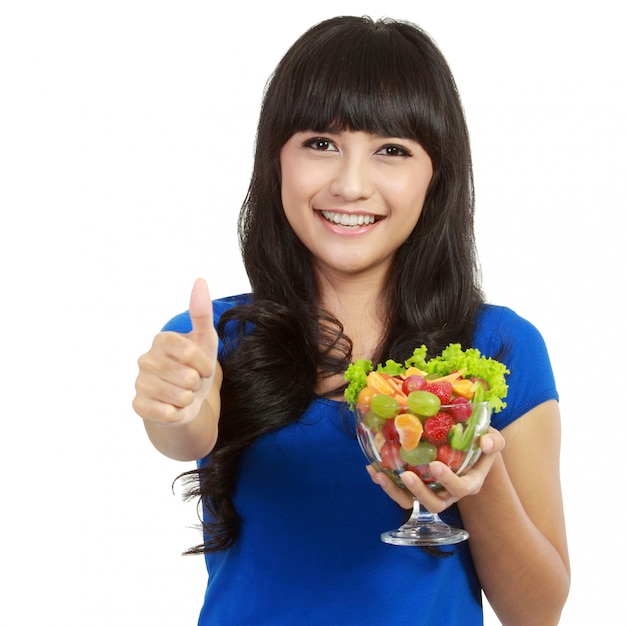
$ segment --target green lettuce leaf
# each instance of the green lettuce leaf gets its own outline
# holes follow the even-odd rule
[[[386,361],[385,365],[379,364],[376,371],[385,373],[391,376],[394,376],[405,373],[405,367],[401,364],[397,362],[390,359]]]
[[[455,371],[463,371],[463,378],[479,378],[484,379],[488,386],[485,396],[485,401],[489,402],[495,412],[498,412],[507,405],[503,400],[509,392],[505,376],[510,372],[504,364],[494,359],[483,356],[478,349],[472,348],[463,351],[460,344],[450,344],[441,354],[426,361],[426,348],[422,346],[415,350],[414,354],[406,361],[407,367],[412,365],[437,376],[444,376]]]
[[[346,401],[353,407],[356,405],[357,396],[361,389],[367,385],[367,375],[372,369],[372,362],[369,360],[357,360],[348,367],[343,377],[348,381],[348,385],[345,390],[344,395]]]
[[[460,344],[450,344],[441,354],[432,358],[427,359],[427,348],[423,345],[415,349],[413,353],[403,364],[390,360],[378,365],[376,371],[386,373],[392,376],[405,373],[407,367],[415,367],[435,377],[444,376],[456,371],[463,372],[463,378],[482,378],[489,386],[484,395],[484,401],[489,402],[495,412],[499,412],[502,408],[506,407],[505,399],[508,389],[505,376],[510,373],[504,364],[493,359],[481,355],[480,351],[474,348],[463,350]],[[367,385],[367,375],[372,369],[372,363],[368,360],[357,360],[347,368],[344,376],[348,383],[345,393],[345,399],[353,407],[356,403],[357,397],[361,389]]]

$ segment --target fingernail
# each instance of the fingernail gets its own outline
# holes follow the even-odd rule
[[[413,487],[416,483],[416,477],[414,473],[410,471],[404,471],[400,476],[400,478],[404,484],[407,488]]]
[[[488,437],[488,438],[483,439],[482,444],[482,448],[483,452],[487,453],[491,451],[494,447],[494,443],[492,439]]]
[[[381,486],[385,484],[385,479],[386,481],[385,475],[381,472],[377,472],[375,477],[374,478],[375,481]]]
[[[444,469],[440,462],[434,462],[429,464],[430,470],[432,474],[435,478],[438,478],[442,476],[445,470]]]

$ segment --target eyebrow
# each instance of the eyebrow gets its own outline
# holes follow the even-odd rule
[[[399,135],[382,134],[366,130],[360,130],[354,131],[346,128],[342,129],[336,126],[330,125],[323,128],[316,128],[306,129],[298,132],[308,132],[321,135],[327,134],[334,135],[340,135],[346,132],[363,132],[381,140],[411,141],[415,143],[421,144],[418,140],[412,137]]]

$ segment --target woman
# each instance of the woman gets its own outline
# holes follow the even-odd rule
[[[205,543],[189,551],[205,553],[209,578],[199,624],[398,624],[403,623],[482,624],[481,588],[504,624],[557,624],[569,587],[569,568],[559,478],[560,421],[555,384],[545,346],[537,329],[508,309],[486,304],[479,283],[473,235],[473,186],[468,134],[455,83],[444,58],[427,35],[411,23],[340,16],[312,27],[287,51],[268,84],[260,116],[252,181],[240,215],[240,241],[253,293],[212,302],[205,281],[195,282],[188,312],[172,319],[139,362],[134,409],[144,420],[151,441],[163,454],[178,460],[198,460],[198,471],[185,476],[192,496],[203,498]],[[435,461],[430,468],[445,490],[433,493],[410,471],[402,477],[408,492],[395,487],[387,477],[368,468],[377,491],[367,476],[342,395],[344,369],[356,358],[403,361],[422,343],[435,355],[453,341],[504,361],[511,372],[507,408],[493,418],[494,429],[482,439],[483,457],[463,478]],[[440,553],[386,545],[379,540],[380,532],[398,524],[413,495],[431,510],[459,520],[470,533],[470,541]]]

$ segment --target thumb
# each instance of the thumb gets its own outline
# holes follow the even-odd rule
[[[189,312],[192,324],[191,338],[207,352],[211,352],[215,342],[215,332],[213,324],[213,319],[212,302],[206,281],[199,277],[195,282],[192,290],[190,299]]]

